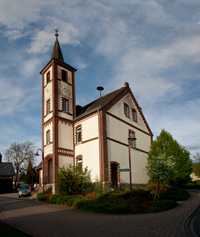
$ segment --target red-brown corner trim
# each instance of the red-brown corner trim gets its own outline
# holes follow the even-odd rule
[[[102,162],[101,173],[102,181],[108,181],[108,156],[107,139],[107,133],[106,116],[106,112],[102,110],[100,112],[100,117],[101,129],[100,133],[101,139],[101,148]]]

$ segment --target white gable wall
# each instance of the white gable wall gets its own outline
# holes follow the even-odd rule
[[[127,94],[113,106],[106,112],[108,112],[106,116],[107,132],[108,159],[108,165],[110,165],[110,162],[114,161],[119,163],[119,169],[125,169],[129,168],[128,140],[128,131],[131,130],[135,132],[136,142],[136,149],[130,148],[131,153],[132,173],[132,182],[136,184],[146,184],[149,178],[146,173],[146,169],[147,159],[148,154],[151,143],[151,137],[147,128],[134,103],[130,94]],[[131,113],[130,114],[130,118],[126,117],[124,113],[124,102],[129,106],[130,113],[132,108],[136,110],[137,114],[137,122],[133,121]],[[120,183],[129,183],[129,172],[120,172]],[[111,175],[109,172],[109,176],[111,179]]]

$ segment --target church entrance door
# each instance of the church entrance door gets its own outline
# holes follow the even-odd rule
[[[112,163],[111,166],[111,177],[112,187],[118,187],[118,164],[114,163]]]

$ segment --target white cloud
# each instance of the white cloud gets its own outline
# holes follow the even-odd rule
[[[68,23],[53,17],[52,17],[50,18],[49,19],[49,24],[53,27],[47,27],[47,29],[38,31],[32,38],[32,41],[28,50],[29,53],[44,53],[48,51],[55,41],[55,37],[53,33],[54,26],[58,26],[58,29],[62,29],[62,33],[59,38],[59,42],[62,44],[70,44],[75,45],[79,44],[78,35],[78,29],[77,29],[72,25]]]
[[[41,5],[39,0],[32,1],[30,0],[18,0],[17,3],[14,3],[13,0],[1,0],[0,3],[0,22],[9,28],[23,29],[26,26],[30,23],[37,21],[40,19],[40,5]]]
[[[21,66],[21,70],[20,68],[22,74],[27,77],[29,78],[34,75],[35,75],[35,74],[37,70],[39,65],[40,67],[41,63],[41,60],[38,58],[32,58],[28,60],[24,60],[24,61]]]
[[[1,108],[0,112],[0,116],[4,115],[9,114],[15,110],[17,110],[18,105],[20,101],[23,96],[23,90],[18,86],[16,84],[10,83],[5,78],[1,78],[0,87],[0,108]]]

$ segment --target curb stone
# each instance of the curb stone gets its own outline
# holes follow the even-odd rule
[[[198,213],[200,209],[200,206],[198,206],[194,211],[188,218],[185,223],[185,230],[188,236],[193,237],[200,237],[194,232],[193,225],[193,224],[195,220],[196,213]]]

